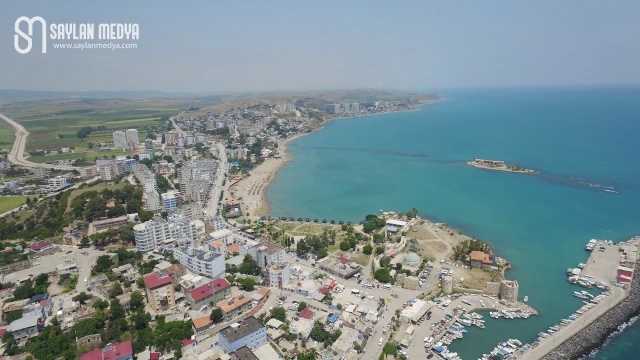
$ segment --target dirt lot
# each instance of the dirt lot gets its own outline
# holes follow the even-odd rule
[[[487,282],[499,281],[499,278],[492,275],[492,272],[483,270],[479,268],[469,269],[468,267],[467,269],[458,267],[449,267],[453,270],[453,274],[455,285],[465,288],[474,289],[484,289]],[[460,278],[464,278],[464,282],[460,283]]]
[[[448,255],[449,249],[446,243],[441,240],[435,239],[433,240],[418,240],[416,246],[422,249],[417,253],[423,258],[433,259],[435,260],[444,258]]]

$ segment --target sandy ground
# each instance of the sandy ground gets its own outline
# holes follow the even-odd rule
[[[286,153],[286,147],[287,143],[307,134],[300,134],[287,139],[280,143],[278,150],[282,157],[279,159],[273,158],[269,158],[249,172],[249,176],[230,187],[230,191],[234,199],[242,197],[243,206],[242,208],[245,215],[249,213],[248,217],[252,219],[256,219],[260,216],[264,216],[269,215],[270,209],[266,196],[266,191],[280,169],[291,160],[291,156]]]

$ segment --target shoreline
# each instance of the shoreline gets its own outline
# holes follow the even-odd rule
[[[270,157],[260,164],[248,172],[248,176],[229,187],[229,191],[234,199],[242,196],[243,208],[243,214],[250,213],[244,217],[255,220],[262,216],[270,216],[271,207],[268,202],[267,195],[267,191],[280,170],[293,159],[286,151],[289,143],[303,137],[325,129],[324,124],[331,121],[343,120],[402,112],[417,111],[419,107],[432,104],[442,99],[435,100],[430,100],[422,104],[412,106],[404,110],[384,112],[345,117],[334,117],[324,120],[319,127],[307,133],[297,134],[291,137],[284,139],[278,143],[278,151],[281,155],[280,159]]]

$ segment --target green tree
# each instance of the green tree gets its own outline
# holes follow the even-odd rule
[[[344,251],[348,251],[351,247],[349,241],[345,240],[341,242],[340,243],[340,250]]]
[[[109,291],[109,298],[113,299],[117,297],[119,295],[123,294],[123,289],[120,283],[117,283],[113,284]]]
[[[373,251],[373,247],[370,245],[365,245],[363,248],[363,253],[367,255],[371,255]]]
[[[129,303],[130,309],[134,310],[143,306],[144,304],[144,296],[138,291],[134,291],[131,295]]]
[[[300,312],[303,310],[307,308],[307,306],[306,302],[302,301],[303,302],[300,302],[298,306],[297,311]]]
[[[250,278],[239,278],[241,279],[236,279],[236,282],[243,286],[244,290],[249,291],[253,291],[255,288],[255,284],[256,284],[255,280],[254,280]]]
[[[377,246],[375,249],[375,254],[376,256],[380,255],[384,253],[384,246]]]
[[[211,313],[210,318],[214,324],[217,324],[223,321],[224,319],[224,313],[221,308],[217,307],[213,309]]]
[[[383,353],[389,355],[396,355],[398,350],[396,345],[395,344],[391,342],[387,342],[384,346],[383,349]]]
[[[390,274],[390,270],[389,269],[385,267],[386,268],[381,268],[375,271],[374,275],[375,279],[381,282],[386,283],[393,281],[393,279]]]
[[[76,296],[71,299],[74,301],[76,301],[83,305],[86,304],[87,301],[92,298],[92,296],[84,292],[82,292]]]
[[[286,321],[286,312],[284,308],[280,307],[274,307],[274,308],[270,310],[270,317],[278,320],[284,322]]]

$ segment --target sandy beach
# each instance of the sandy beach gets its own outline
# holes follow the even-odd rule
[[[245,215],[248,213],[248,217],[254,220],[262,216],[266,216],[270,215],[270,207],[267,201],[266,192],[269,186],[276,176],[278,171],[292,159],[290,155],[286,153],[288,143],[302,137],[324,129],[321,125],[320,127],[311,132],[296,135],[281,141],[278,148],[281,158],[268,158],[261,164],[250,171],[248,176],[229,187],[229,191],[234,199],[242,197],[243,206],[242,209]],[[346,117],[336,117],[325,120],[325,123],[331,121],[356,118],[357,117],[372,116],[392,113],[394,112],[417,111],[418,107],[430,104],[439,100],[433,100],[402,111],[395,111]]]
[[[290,142],[308,134],[299,134],[281,141],[278,148],[281,158],[268,158],[261,164],[250,171],[248,176],[231,186],[229,190],[235,200],[241,196],[243,204],[243,211],[245,215],[248,213],[248,218],[255,219],[261,216],[269,215],[270,209],[266,196],[266,192],[269,186],[281,168],[292,159],[290,155],[286,153],[287,145]]]

